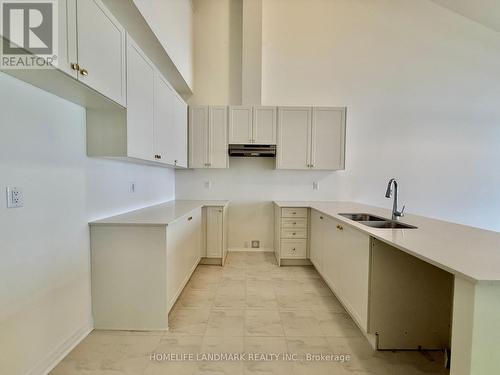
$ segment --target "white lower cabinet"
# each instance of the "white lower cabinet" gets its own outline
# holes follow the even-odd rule
[[[186,217],[182,218],[167,227],[167,291],[168,311],[170,311],[189,279],[200,259],[200,252],[202,228],[202,221],[201,208]]]
[[[316,211],[312,209],[311,226],[311,245],[310,256],[312,262],[321,274],[325,281],[334,292],[356,322],[366,333],[368,328],[368,305],[370,270],[370,236]]]
[[[275,206],[275,254],[279,265],[288,263],[293,264],[308,264],[307,259],[309,232],[308,227],[309,209],[304,207],[283,207]]]
[[[205,246],[206,248],[202,255],[205,258],[203,262],[210,263],[224,264],[227,252],[227,211],[226,207],[220,206],[209,207],[211,206],[205,208],[205,214],[206,242]]]
[[[315,210],[311,210],[311,228],[310,251],[310,260],[320,274],[323,274],[323,264],[324,250],[325,224],[325,220],[322,214]]]
[[[94,325],[96,329],[126,330],[168,330],[168,314],[188,281],[200,260],[200,252],[202,229],[202,209],[198,208],[168,225],[142,225],[128,224],[106,225],[91,225],[91,254],[92,302]]]

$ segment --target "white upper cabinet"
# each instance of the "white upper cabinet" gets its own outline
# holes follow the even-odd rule
[[[227,123],[227,107],[223,106],[190,106],[189,113],[189,168],[228,168],[228,163]]]
[[[77,23],[78,57],[78,79],[105,96],[126,107],[126,87],[125,83],[126,67],[125,59],[126,31],[104,5],[100,0],[77,0]]]
[[[190,106],[189,109],[189,165],[190,168],[208,168],[208,135],[209,129],[208,124],[209,118],[208,116],[209,106]]]
[[[257,144],[272,145],[276,145],[277,121],[277,108],[269,106],[253,106],[253,143]]]
[[[311,107],[278,107],[278,134],[276,167],[279,169],[308,169],[310,165],[310,149],[311,123],[312,111]]]
[[[77,62],[77,52],[76,7],[76,0],[60,0],[57,2],[58,6],[58,55],[57,68],[67,74],[76,79],[78,78],[78,71],[71,65]]]
[[[127,36],[127,108],[116,110],[87,109],[87,155],[92,156],[111,157],[134,161],[149,162],[178,167],[187,167],[187,106],[180,96],[175,92],[169,83],[158,71],[152,62],[131,38]]]
[[[249,144],[253,142],[252,106],[229,106],[229,144]]]
[[[228,153],[227,130],[227,108],[224,106],[213,106],[209,108],[209,138],[208,167],[213,168],[228,168]]]
[[[155,68],[151,62],[142,52],[132,39],[128,37],[127,46],[127,93],[128,99],[127,116],[127,131],[126,135],[127,145],[127,156],[145,160],[155,160],[154,146],[154,113],[155,79],[156,73]]]
[[[314,107],[312,115],[312,134],[311,161],[310,159],[311,168],[323,170],[333,170],[344,169],[345,125],[345,119],[346,111],[345,107],[340,108],[328,107]]]
[[[174,150],[174,165],[179,167],[186,168],[188,167],[188,125],[188,114],[187,105],[182,98],[176,95],[174,99],[174,133],[171,137],[174,141],[172,146]]]
[[[229,144],[267,144],[272,145],[276,144],[276,107],[266,106],[229,106]]]
[[[303,169],[336,170],[344,168],[345,128],[346,109],[333,107],[278,107],[278,126],[277,169]]]
[[[170,86],[166,79],[158,73],[156,75],[155,96],[154,136],[154,147],[155,159],[156,159],[163,163],[174,165],[175,155],[174,155],[176,146],[175,145],[176,141],[174,137],[175,130],[174,117],[174,103],[175,95],[174,91]]]

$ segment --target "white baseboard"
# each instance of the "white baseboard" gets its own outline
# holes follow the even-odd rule
[[[38,375],[42,374],[47,375],[51,371],[63,360],[65,356],[79,344],[93,329],[93,323],[94,322],[90,321],[84,325],[77,330],[66,339],[62,342],[51,352],[35,366],[32,370],[27,373],[27,375]]]
[[[228,252],[274,252],[274,249],[264,248],[230,248],[229,247]]]

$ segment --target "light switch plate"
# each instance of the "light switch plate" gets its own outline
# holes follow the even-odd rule
[[[7,197],[7,208],[16,208],[23,207],[24,203],[22,189],[18,187],[7,187],[6,191]]]

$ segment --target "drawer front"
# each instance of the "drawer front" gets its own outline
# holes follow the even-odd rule
[[[299,208],[295,208],[291,207],[292,208],[282,208],[281,215],[284,218],[293,218],[297,217],[302,218],[307,218],[308,209],[304,207]]]
[[[302,228],[294,229],[285,228],[281,230],[281,238],[285,238],[292,239],[297,238],[302,239],[306,239],[307,237],[307,230],[306,228]]]
[[[283,218],[282,221],[282,228],[307,228],[307,218]]]
[[[281,240],[281,258],[297,258],[306,259],[306,252],[307,240],[303,239],[295,240],[287,239]]]

